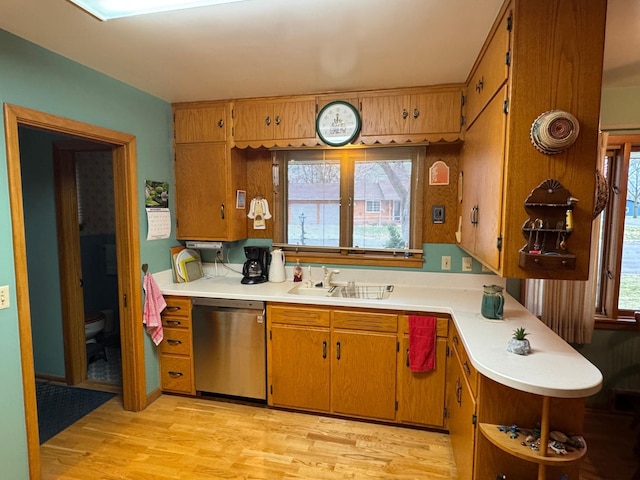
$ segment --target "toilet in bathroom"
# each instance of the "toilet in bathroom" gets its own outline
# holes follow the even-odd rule
[[[106,321],[106,318],[103,312],[98,311],[96,312],[89,312],[85,314],[85,325],[86,343],[96,343],[96,336],[104,330]]]

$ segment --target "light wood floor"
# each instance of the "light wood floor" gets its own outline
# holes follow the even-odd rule
[[[328,480],[337,479],[453,479],[456,475],[449,436],[441,433],[303,414],[209,400],[164,395],[140,413],[123,412],[120,397],[114,398],[41,446],[43,479],[93,480],[128,479],[142,480],[279,479]]]
[[[41,446],[43,480],[93,480],[128,479],[132,480],[291,479],[318,480],[347,479],[456,479],[456,473],[448,434],[289,412],[210,400],[164,395],[140,413],[123,412],[120,397],[114,398]],[[588,451],[581,469],[580,480],[640,480],[638,458],[633,451],[640,428],[631,428],[632,416],[587,412],[584,433],[588,443]]]

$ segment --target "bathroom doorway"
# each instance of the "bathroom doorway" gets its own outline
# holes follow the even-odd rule
[[[20,165],[19,126],[26,126],[69,135],[91,141],[103,143],[112,147],[114,177],[118,179],[115,185],[116,228],[117,244],[119,310],[123,355],[123,406],[125,410],[136,411],[144,409],[148,402],[146,391],[143,329],[138,325],[142,315],[142,290],[140,286],[140,259],[136,149],[135,136],[101,127],[14,105],[4,104],[5,134],[7,154],[7,164],[16,286],[16,294],[23,392],[30,478],[36,479],[41,478],[34,367],[29,292],[30,288],[27,266],[24,217]],[[85,339],[76,335],[72,340],[84,346]]]
[[[118,282],[113,163],[111,148],[103,144],[72,139],[53,143],[58,242],[63,316],[63,329],[68,337],[85,337],[85,346],[81,341],[65,344],[65,362],[67,383],[75,384],[79,383],[86,388],[107,388],[111,391],[120,391],[122,384],[122,369],[120,331],[118,320]]]

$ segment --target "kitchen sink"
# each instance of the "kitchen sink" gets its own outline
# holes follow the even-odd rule
[[[289,294],[312,296],[336,297],[351,298],[374,299],[382,300],[388,298],[394,289],[394,285],[382,284],[363,284],[356,282],[350,282],[345,285],[339,285],[328,287],[316,287],[296,286],[288,291]]]
[[[332,296],[332,291],[334,287],[306,287],[301,285],[293,288],[288,291],[288,294],[302,295],[309,296]]]

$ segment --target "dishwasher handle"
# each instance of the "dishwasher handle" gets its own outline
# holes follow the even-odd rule
[[[194,297],[192,299],[192,306],[196,306],[211,307],[217,310],[227,310],[232,309],[236,310],[241,309],[265,311],[265,302],[262,301],[252,300],[224,299],[218,298]]]

